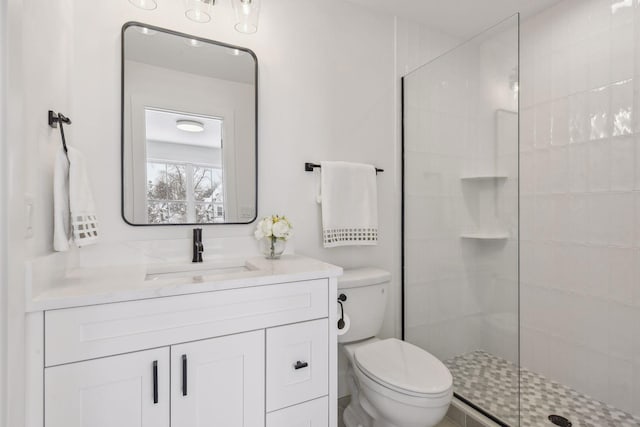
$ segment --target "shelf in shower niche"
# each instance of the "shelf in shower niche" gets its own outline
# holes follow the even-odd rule
[[[498,174],[494,175],[482,175],[478,174],[480,175],[467,175],[461,176],[461,180],[469,181],[470,180],[503,180],[508,178],[508,176],[506,175],[502,175]]]
[[[505,232],[499,232],[495,233],[466,233],[461,235],[461,238],[465,239],[482,240],[505,240],[509,238],[509,234]]]

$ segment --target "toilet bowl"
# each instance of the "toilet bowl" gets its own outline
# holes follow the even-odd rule
[[[405,342],[392,338],[384,340],[368,340],[352,350],[348,344],[344,346],[352,367],[349,374],[354,376],[359,387],[358,396],[360,407],[370,416],[372,421],[369,425],[377,427],[433,427],[445,416],[453,395],[452,378],[447,368],[437,359],[424,350]]]
[[[444,418],[453,396],[453,379],[445,365],[430,353],[412,344],[393,338],[381,340],[375,337],[381,326],[386,302],[386,286],[390,278],[389,273],[378,269],[368,269],[346,270],[339,282],[339,294],[345,294],[344,311],[350,319],[350,329],[338,338],[349,362],[347,381],[351,394],[351,402],[344,412],[343,419],[347,427],[434,427]]]

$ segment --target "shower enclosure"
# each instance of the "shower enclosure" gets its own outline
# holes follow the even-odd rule
[[[403,134],[404,172],[403,179],[404,339],[431,352],[448,366],[454,377],[454,390],[458,398],[486,412],[497,420],[516,426],[519,418],[518,235],[518,156],[519,16],[514,16],[405,76],[403,80]]]
[[[512,17],[403,77],[403,337],[443,360],[454,376],[454,390],[458,399],[508,426],[640,427],[640,1],[565,0],[523,20]]]

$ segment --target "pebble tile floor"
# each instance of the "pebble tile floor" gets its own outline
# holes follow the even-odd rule
[[[640,427],[640,418],[613,407],[527,369],[521,369],[521,393],[522,416],[518,425],[518,367],[512,363],[482,351],[476,351],[444,361],[454,375],[454,386],[456,393],[488,411],[511,426],[532,427],[550,427],[555,426],[547,419],[551,413],[567,417],[572,423],[572,427]],[[339,427],[345,427],[342,418],[342,413],[350,401],[348,396],[339,400]],[[446,417],[437,427],[462,427]]]
[[[640,427],[640,417],[636,417],[529,370],[521,368],[521,427],[547,427],[555,425],[548,420],[549,414],[556,414],[568,418],[574,427]],[[457,356],[444,362],[450,370],[454,378],[454,388],[457,394],[476,404],[512,426],[518,426],[518,367],[512,363],[482,351]]]

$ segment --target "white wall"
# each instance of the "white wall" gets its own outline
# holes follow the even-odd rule
[[[6,159],[7,155],[6,150],[7,141],[6,126],[7,97],[6,86],[7,62],[6,58],[7,44],[7,3],[3,1],[0,4],[0,111],[0,427],[4,427],[6,423],[6,375],[7,347],[6,339],[7,317],[7,240],[6,233],[7,225],[6,206],[7,164]]]
[[[120,28],[124,22],[134,20],[254,49],[260,66],[259,135],[259,216],[277,213],[289,215],[295,226],[295,246],[298,252],[347,267],[375,265],[392,271],[394,286],[383,334],[395,335],[399,329],[399,182],[394,49],[394,19],[339,0],[272,0],[263,5],[258,34],[245,36],[234,31],[230,4],[220,1],[211,24],[202,25],[185,20],[181,2],[161,1],[157,10],[148,13],[135,8],[126,0],[95,2],[68,0],[45,2],[34,0],[9,0],[14,8],[12,59],[16,59],[10,97],[17,109],[11,116],[18,126],[12,130],[12,152],[16,167],[11,170],[11,241],[15,244],[10,298],[15,311],[11,326],[15,356],[11,369],[18,397],[21,391],[23,332],[22,260],[51,253],[52,221],[52,159],[60,144],[58,131],[49,129],[44,118],[49,108],[63,112],[74,121],[67,131],[68,141],[86,154],[104,240],[110,242],[190,237],[190,227],[153,227],[137,228],[126,225],[120,216]],[[380,244],[375,247],[322,249],[319,206],[315,203],[319,174],[303,172],[304,161],[339,160],[367,162],[386,169],[378,177],[380,209]],[[204,232],[206,237],[251,236],[254,225],[240,226],[207,226]],[[32,194],[35,202],[34,237],[24,241],[23,193]],[[11,410],[17,415],[23,409],[17,400]],[[21,425],[17,419],[9,425]]]
[[[22,18],[23,14],[22,0],[9,0],[3,3],[6,7],[6,26],[1,27],[7,32],[6,43],[6,81],[12,83],[5,86],[6,93],[3,99],[10,108],[3,108],[5,122],[3,128],[6,140],[2,185],[6,191],[5,198],[7,208],[5,212],[7,223],[4,239],[7,249],[6,283],[7,349],[6,357],[7,367],[5,388],[11,391],[4,396],[6,415],[6,426],[21,426],[24,413],[24,291],[23,287],[24,273],[23,262],[25,258],[25,212],[23,207],[25,199],[25,168],[27,164],[24,157],[25,149],[23,129],[25,125],[22,64],[22,41],[23,35]]]
[[[532,369],[624,410],[640,415],[640,15],[640,5],[635,1],[567,0],[522,23],[521,100],[521,271],[522,365]]]
[[[402,202],[402,194],[400,190],[402,177],[402,104],[401,100],[402,94],[401,79],[414,70],[446,52],[461,42],[456,38],[435,30],[430,29],[419,23],[400,17],[395,17],[395,97],[396,139],[394,158],[394,162],[397,166],[395,178],[398,190],[395,194],[393,205],[400,207]],[[401,297],[399,293],[391,303],[391,310],[396,311],[397,335],[401,334],[402,319],[401,306]],[[397,234],[394,244],[397,252],[401,252],[402,241],[401,228],[402,217],[399,211],[395,223]],[[397,261],[402,269],[401,260]]]
[[[455,47],[464,40],[458,38],[430,28],[420,23],[416,22],[400,17],[396,17],[396,31],[395,35],[396,47],[396,65],[397,83],[400,84],[399,79]]]
[[[383,240],[378,248],[348,248],[336,251],[321,249],[318,209],[315,200],[317,175],[303,172],[304,160],[340,159],[366,161],[393,169],[392,156],[384,155],[393,151],[393,122],[386,116],[393,113],[393,18],[364,11],[355,6],[336,0],[320,4],[313,2],[274,1],[262,10],[260,31],[251,37],[234,32],[230,7],[216,6],[216,19],[211,24],[199,25],[182,18],[182,4],[166,3],[153,12],[139,11],[124,0],[91,5],[76,0],[45,5],[29,0],[24,3],[35,13],[27,20],[29,39],[25,41],[27,92],[28,111],[33,112],[54,108],[67,113],[75,122],[67,131],[70,142],[87,153],[105,240],[115,241],[189,236],[188,227],[133,228],[122,222],[119,212],[119,119],[120,105],[119,42],[121,25],[127,20],[137,20],[251,48],[257,53],[260,67],[260,213],[285,212],[291,217],[297,230],[296,247],[309,254],[340,261],[345,256],[365,261],[375,252],[380,260],[388,260],[384,245],[392,231],[387,228],[388,216],[382,215]],[[59,134],[45,126],[34,116],[29,118],[27,143],[40,167],[29,171],[29,187],[37,196],[36,235],[30,244],[30,255],[48,254],[51,248],[50,188],[51,158],[59,143]],[[250,235],[253,226],[211,226],[205,231],[212,235]],[[59,40],[57,51],[48,54],[36,51],[43,38]],[[381,200],[385,200],[393,181],[392,173],[381,176]],[[52,77],[40,73],[47,68]]]

